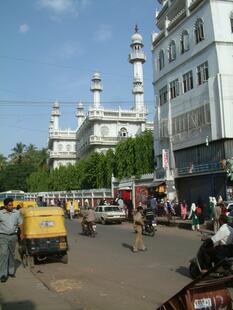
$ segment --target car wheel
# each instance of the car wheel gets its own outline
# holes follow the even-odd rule
[[[104,225],[106,224],[106,222],[104,218],[101,218],[101,224]]]

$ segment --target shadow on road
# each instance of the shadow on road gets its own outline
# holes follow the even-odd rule
[[[10,302],[4,303],[3,301],[1,309],[4,310],[16,310],[14,309],[21,310],[32,310],[36,309],[34,303],[29,300],[25,300],[21,301],[15,302]]]
[[[126,243],[122,243],[122,246],[131,250],[132,251],[133,250],[133,246]]]
[[[190,278],[189,269],[188,268],[184,266],[181,266],[175,270],[176,272],[180,274],[189,278]]]

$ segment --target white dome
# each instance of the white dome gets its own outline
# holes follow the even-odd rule
[[[57,101],[55,101],[53,107],[55,108],[59,108],[59,102]]]
[[[133,44],[137,43],[142,44],[142,36],[138,33],[137,32],[133,34],[131,38],[131,40]]]
[[[101,77],[99,73],[97,72],[96,71],[93,75],[92,80],[101,80]]]
[[[79,102],[77,108],[79,109],[83,109],[83,103],[81,102]]]

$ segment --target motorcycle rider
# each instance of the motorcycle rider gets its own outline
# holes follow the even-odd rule
[[[93,232],[93,225],[95,221],[95,213],[92,207],[90,206],[89,205],[88,210],[86,218],[88,228],[90,232]]]
[[[148,204],[145,210],[144,208],[144,230],[146,229],[146,225],[147,225],[151,226],[153,222],[155,217],[153,208],[149,205]]]
[[[233,227],[228,224],[223,224],[219,229],[215,235],[205,240],[199,250],[198,255],[198,260],[203,273],[207,271],[212,267],[212,263],[217,263],[225,258],[229,257],[233,257]]]

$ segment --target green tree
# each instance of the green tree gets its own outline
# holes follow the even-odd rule
[[[4,170],[4,168],[5,168],[7,164],[7,160],[5,156],[2,154],[0,154],[0,171]]]
[[[24,155],[24,153],[26,149],[26,145],[21,142],[19,143],[17,143],[15,147],[11,150],[13,151],[9,156],[12,161],[12,162],[17,163],[21,163]]]
[[[31,192],[37,192],[48,191],[49,187],[49,176],[48,172],[43,170],[39,170],[30,174],[26,181],[27,185],[27,190]]]

